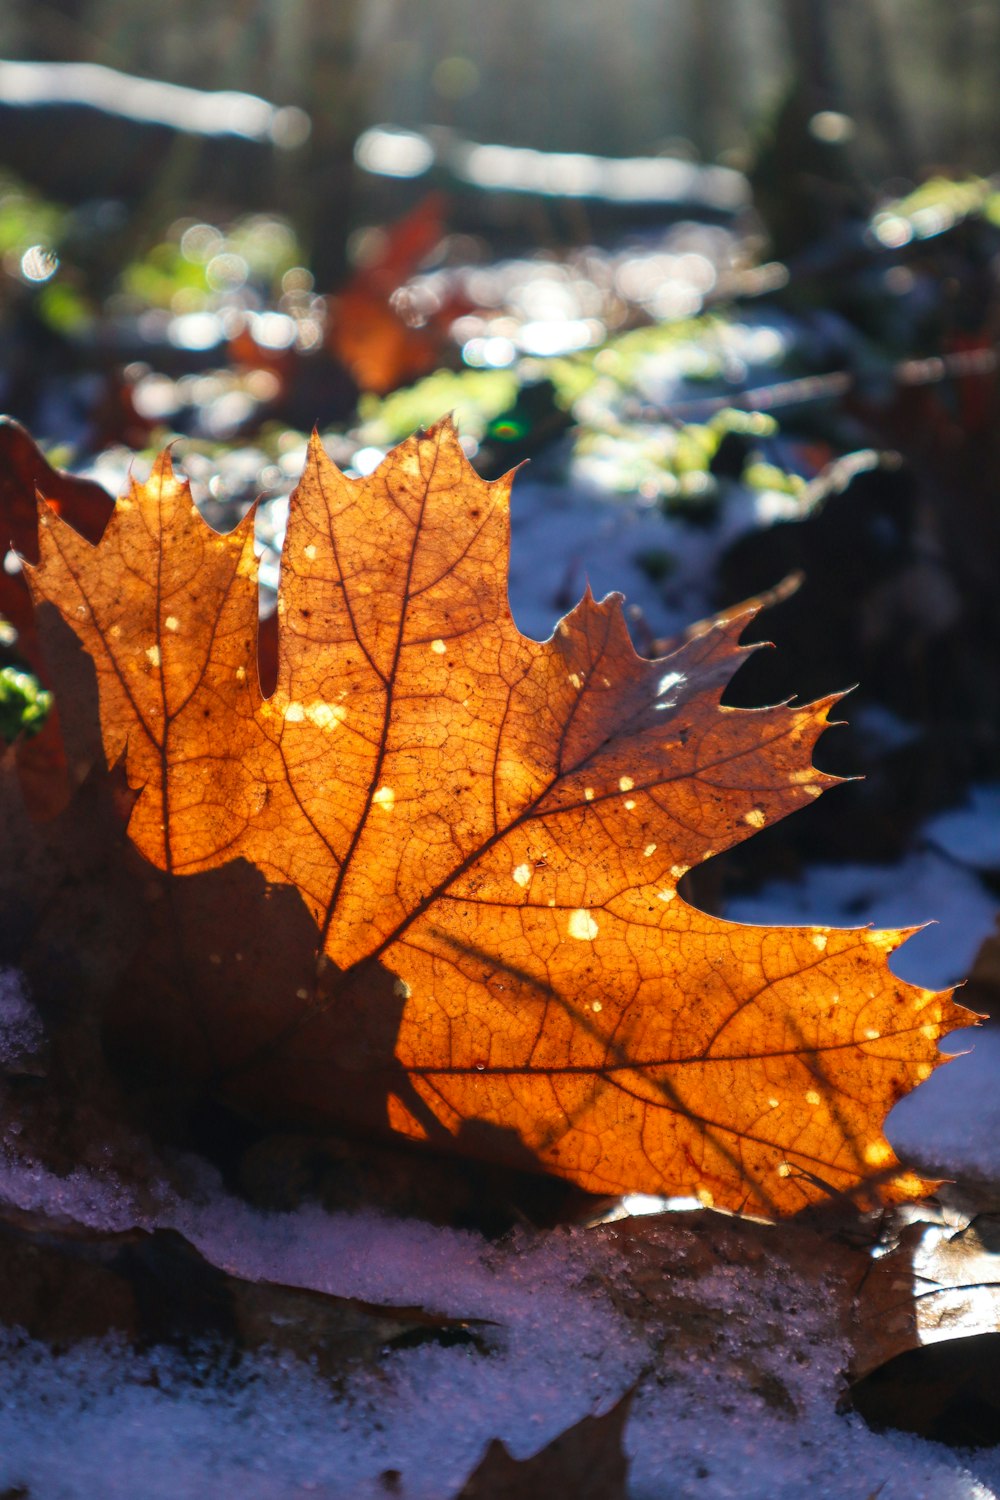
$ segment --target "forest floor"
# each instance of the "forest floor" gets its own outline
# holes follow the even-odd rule
[[[372,330],[361,351],[343,331],[346,305],[316,297],[287,243],[186,223],[126,276],[94,325],[25,277],[0,300],[5,403],[43,438],[52,457],[118,494],[168,438],[208,520],[223,529],[257,496],[264,612],[272,608],[288,502],[311,422],[347,472],[368,473],[405,434],[454,408],[472,460],[489,476],[530,457],[513,486],[510,600],[520,630],[543,640],[584,589],[624,592],[637,647],[651,654],[718,609],[778,589],[751,636],[776,642],[742,669],[728,700],[745,706],[858,686],[817,757],[823,769],[863,777],[689,875],[688,899],[736,922],[926,927],[892,961],[899,976],[936,989],[973,977],[962,999],[999,1015],[995,927],[1000,909],[1000,628],[996,608],[1000,387],[986,302],[999,235],[992,188],[944,185],[881,208],[851,241],[791,267],[761,260],[744,229],[688,222],[608,249],[465,265],[459,249],[431,270],[387,262],[399,285],[358,273],[350,316]],[[886,1132],[902,1160],[949,1183],[925,1206],[887,1217],[836,1214],[768,1227],[680,1202],[632,1199],[560,1217],[452,1184],[440,1163],[430,1169],[426,1211],[406,1180],[420,1163],[364,1152],[344,1178],[344,1147],[264,1137],[240,1161],[118,1136],[75,1167],[58,1169],[8,1112],[0,1162],[0,1224],[8,1249],[0,1290],[0,1495],[45,1500],[94,1496],[427,1497],[569,1494],[663,1500],[685,1497],[983,1500],[1000,1495],[1000,1113],[996,1022],[948,1038],[960,1056],[895,1108]],[[0,971],[0,1089],[36,1051],[41,1023],[15,967]],[[183,1303],[187,1321],[156,1336],[140,1306],[149,1297]],[[21,355],[45,327],[44,378]],[[11,673],[25,667],[12,634],[3,647]]]

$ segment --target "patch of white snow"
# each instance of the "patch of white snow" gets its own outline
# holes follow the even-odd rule
[[[15,1066],[34,1054],[43,1043],[43,1028],[40,1016],[25,994],[21,975],[17,969],[0,968],[0,1065]]]

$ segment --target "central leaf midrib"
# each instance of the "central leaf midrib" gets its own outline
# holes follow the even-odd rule
[[[340,865],[320,928],[319,951],[323,952],[354,857],[368,823],[387,754],[394,702],[394,691],[404,639],[416,556],[421,542],[423,521],[440,452],[440,444],[435,449],[433,462],[425,481],[418,512],[413,525],[413,536],[401,598],[398,628],[391,661],[384,679],[385,698],[380,738],[363,805],[352,836]],[[353,612],[348,600],[346,583],[341,575],[346,607],[354,627]],[[355,625],[354,632],[360,648],[365,650]],[[320,474],[320,486],[326,500],[322,476]]]

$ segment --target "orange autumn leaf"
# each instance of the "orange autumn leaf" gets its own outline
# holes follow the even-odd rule
[[[144,856],[176,878],[255,866],[267,889],[294,888],[315,921],[316,974],[276,1016],[245,1002],[252,1052],[236,1068],[228,1090],[279,1089],[273,1107],[317,1121],[341,1118],[376,1080],[389,1078],[381,1115],[394,1130],[507,1160],[530,1160],[595,1192],[697,1193],[705,1202],[775,1214],[873,1180],[887,1199],[913,1196],[927,1186],[900,1168],[880,1128],[891,1105],[939,1063],[938,1038],[968,1018],[949,998],[898,981],[886,963],[907,932],[741,926],[697,911],[677,891],[686,870],[815,798],[833,781],[810,764],[832,702],[741,711],[719,702],[746,649],[736,644],[753,611],[719,621],[658,661],[639,658],[628,639],[619,596],[585,597],[542,644],[519,633],[507,604],[510,479],[480,481],[447,422],[406,442],[366,479],[344,478],[314,439],[304,477],[292,498],[279,592],[277,689],[264,699],[256,670],[257,597],[252,515],[225,537],[208,528],[166,458],[121,502],[96,548],[51,512],[42,515],[34,594],[55,605],[94,662],[106,761],[123,759],[136,797],[129,829]],[[219,932],[240,903],[216,884],[217,920]],[[392,1073],[371,1038],[391,1036]]]

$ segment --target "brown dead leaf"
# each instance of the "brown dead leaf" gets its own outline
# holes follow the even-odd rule
[[[0,865],[0,964],[16,968],[44,1033],[37,1078],[22,1088],[9,1083],[9,1075],[23,1070],[0,1060],[0,1130],[9,1131],[8,1140],[32,1141],[31,1149],[57,1174],[104,1162],[102,1144],[122,1136],[122,1096],[105,1063],[101,1019],[107,997],[120,982],[134,949],[142,944],[147,923],[143,900],[142,871],[161,881],[163,877],[143,861],[124,833],[131,801],[122,777],[99,773],[87,779],[63,814],[44,824],[31,819],[11,750],[0,761],[0,840],[7,856]],[[123,1171],[131,1166],[131,1135],[119,1154]]]
[[[176,1344],[204,1349],[215,1345],[222,1356],[262,1349],[288,1351],[330,1378],[359,1363],[376,1365],[389,1348],[436,1341],[481,1345],[489,1324],[431,1313],[419,1307],[393,1307],[270,1281],[243,1279],[214,1264],[177,1231],[165,1229],[112,1232],[89,1229],[67,1220],[0,1204],[0,1324],[25,1330],[32,1338],[65,1344],[118,1332],[140,1346]]]
[[[987,1332],[1000,1336],[1000,1213],[982,1213],[960,1230],[940,1222],[915,1222],[904,1227],[893,1250],[874,1261],[861,1288],[854,1311],[852,1378],[859,1380],[902,1353],[932,1344],[975,1337]]]
[[[5,552],[9,547],[31,562],[38,560],[36,492],[44,494],[53,511],[64,516],[77,531],[96,543],[114,508],[114,502],[101,486],[52,467],[24,428],[12,418],[0,417],[0,542]],[[31,598],[21,576],[0,570],[0,613],[21,632],[31,632]],[[33,667],[37,663],[30,639],[21,645]]]
[[[941,1220],[911,1223],[903,1228],[895,1247],[872,1263],[856,1297],[850,1333],[852,1347],[851,1386],[843,1404],[855,1408],[874,1428],[896,1427],[967,1448],[997,1443],[1000,1433],[1000,1213],[981,1213],[959,1230]]]
[[[970,972],[963,998],[969,1002],[970,1007],[1000,1019],[1000,916],[993,929],[984,940],[977,954]]]
[[[134,485],[95,548],[50,511],[40,517],[41,559],[32,579],[48,640],[57,610],[94,662],[106,760],[124,759],[137,798],[129,831],[144,856],[172,876],[213,882],[212,916],[188,899],[185,931],[199,930],[164,1021],[229,974],[217,1015],[200,1002],[194,1016],[219,1088],[230,1101],[292,1119],[360,1121],[516,1165],[539,1165],[596,1192],[694,1193],[721,1206],[778,1214],[870,1182],[889,1200],[916,1195],[927,1186],[899,1168],[880,1126],[890,1106],[938,1064],[937,1038],[968,1019],[950,999],[897,981],[885,962],[907,931],[747,927],[704,915],[677,894],[685,871],[812,799],[834,781],[809,763],[833,700],[749,711],[720,706],[721,693],[746,653],[736,642],[752,615],[724,619],[661,660],[641,660],[630,644],[618,596],[583,599],[543,644],[519,634],[507,606],[509,480],[480,481],[447,422],[399,447],[371,477],[346,480],[316,441],[292,504],[281,570],[277,688],[264,699],[256,670],[257,597],[252,515],[226,537],[210,531],[164,455],[146,485]],[[282,953],[281,889],[300,896],[313,931],[289,944],[288,983],[267,992],[233,976],[230,935],[264,921]],[[66,724],[82,724],[75,677],[56,682]]]
[[[573,1496],[575,1500],[626,1500],[628,1462],[622,1444],[631,1398],[629,1394],[603,1415],[585,1417],[531,1457],[520,1461],[512,1457],[502,1441],[494,1439],[455,1500],[549,1500],[556,1495]]]

